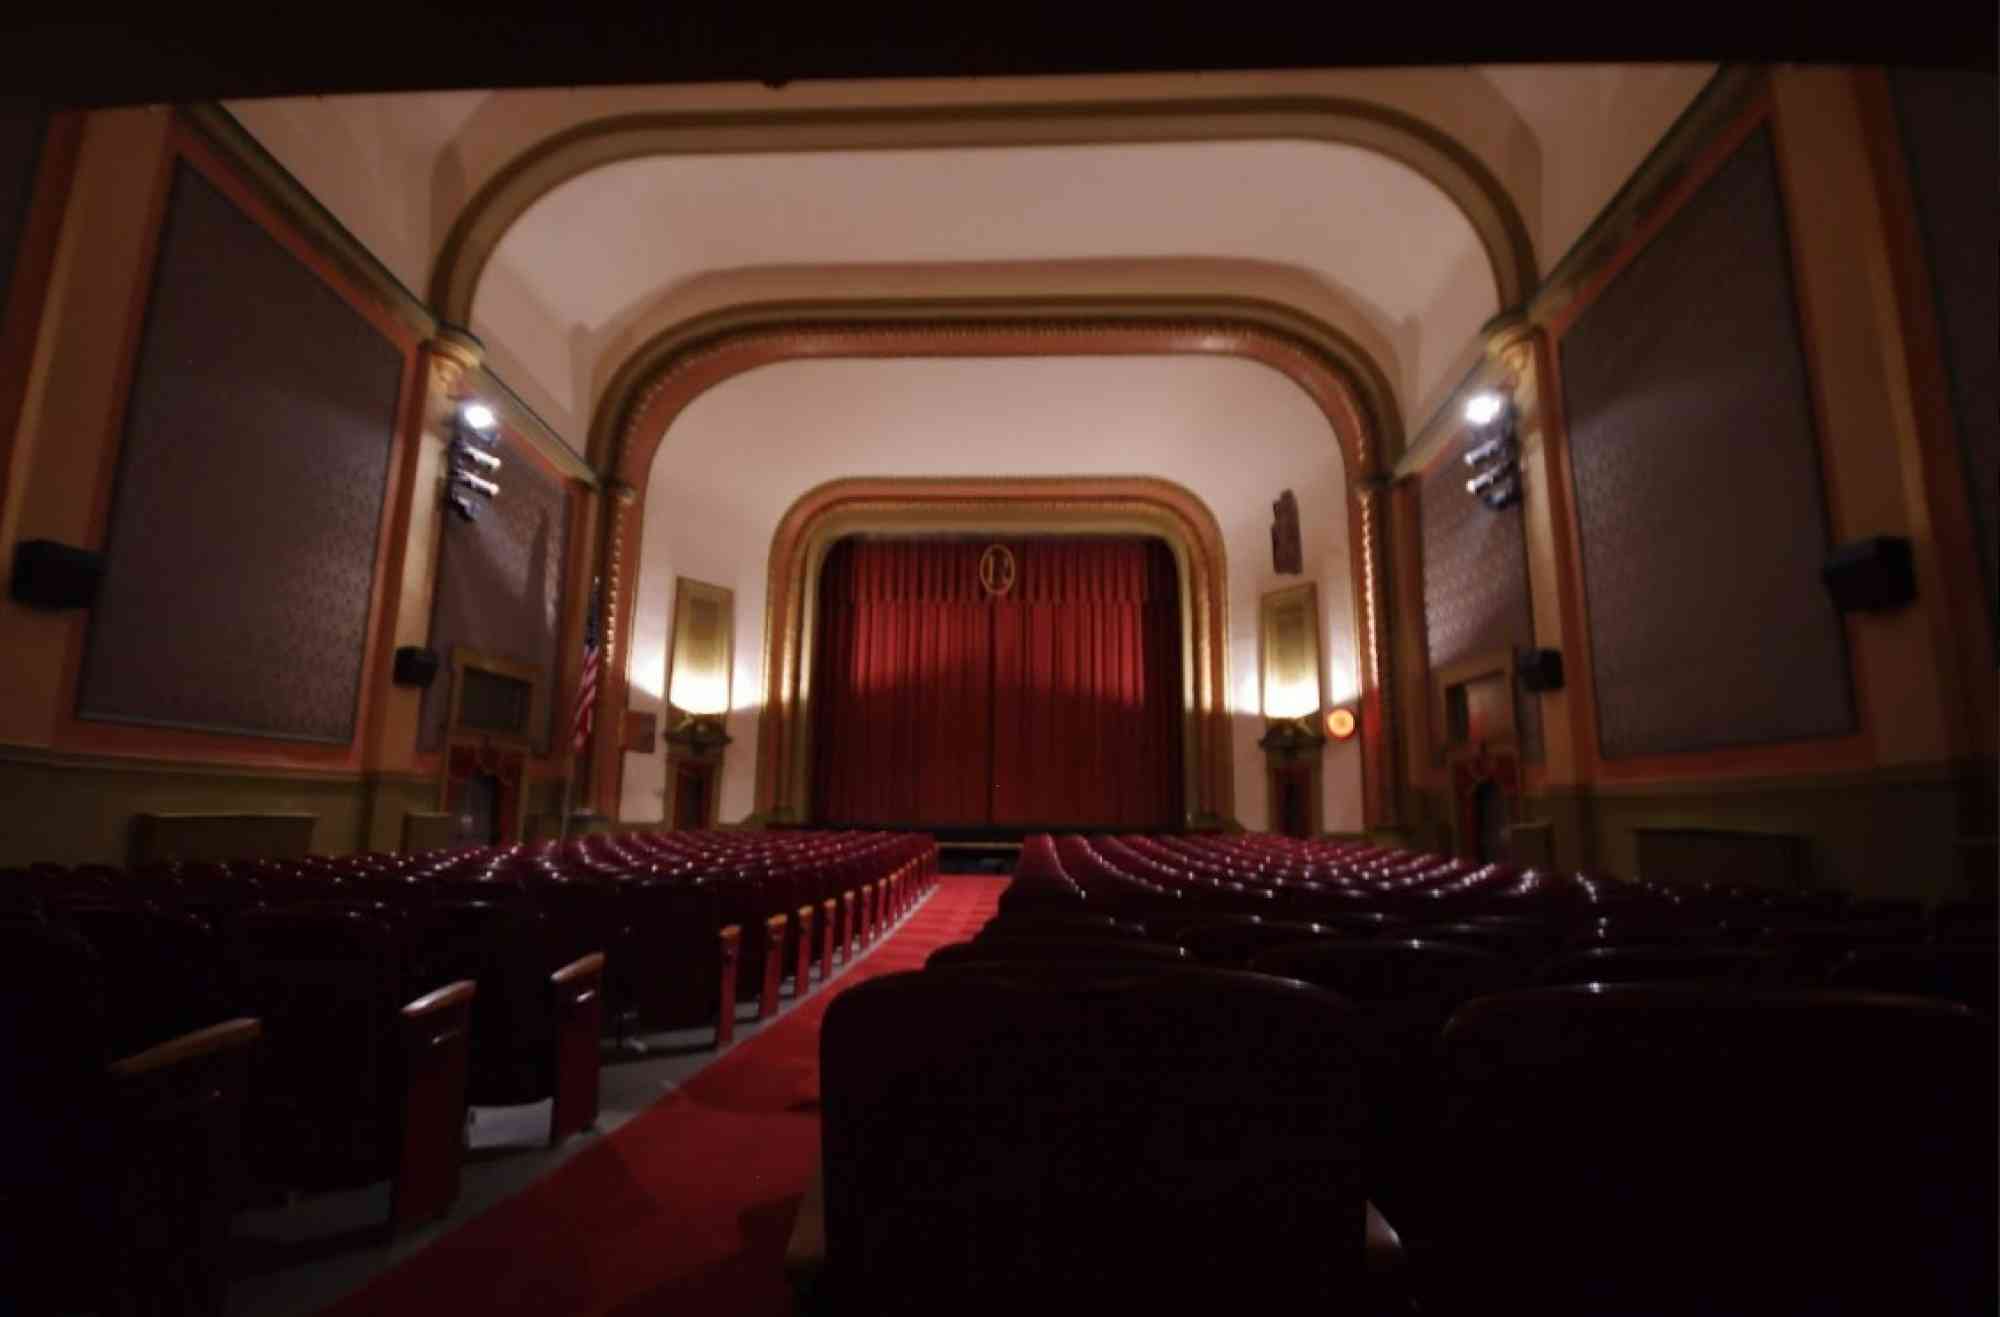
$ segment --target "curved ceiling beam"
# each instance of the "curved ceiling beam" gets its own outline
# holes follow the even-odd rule
[[[893,299],[863,302],[770,302],[731,307],[686,321],[650,338],[624,357],[592,411],[586,454],[597,469],[643,489],[655,452],[673,417],[658,410],[670,399],[675,413],[700,390],[667,387],[670,379],[692,371],[721,381],[751,362],[818,356],[972,355],[984,350],[1009,356],[1008,344],[1060,344],[1057,353],[1113,355],[1137,343],[1140,352],[1249,356],[1289,376],[1320,406],[1338,436],[1350,481],[1385,472],[1402,451],[1403,432],[1393,384],[1370,353],[1349,336],[1287,306],[1250,298],[1161,298]]]
[[[1361,375],[1378,368],[1396,395],[1393,407],[1372,396],[1369,404],[1380,414],[1408,414],[1415,352],[1407,322],[1397,322],[1352,291],[1310,271],[1276,262],[1214,257],[1149,257],[979,262],[801,264],[716,268],[659,290],[594,330],[587,341],[592,374],[577,380],[578,416],[588,419],[607,396],[618,371],[662,337],[688,325],[703,334],[716,327],[712,319],[776,304],[794,318],[815,307],[850,319],[917,305],[988,306],[996,313],[1130,315],[1143,309],[1204,318],[1217,314],[1269,317],[1267,323],[1320,341]],[[1395,435],[1389,435],[1391,451],[1401,451]]]
[[[521,153],[494,174],[463,207],[447,235],[433,271],[429,304],[445,322],[468,325],[482,272],[507,232],[542,196],[586,172],[628,160],[667,155],[1245,140],[1308,140],[1361,148],[1400,162],[1438,186],[1469,221],[1488,258],[1502,310],[1516,308],[1537,285],[1536,259],[1528,227],[1500,179],[1478,156],[1438,128],[1406,112],[1359,99],[1304,94],[1198,100],[1034,105],[928,106],[723,112],[651,112],[603,118],[560,131]]]

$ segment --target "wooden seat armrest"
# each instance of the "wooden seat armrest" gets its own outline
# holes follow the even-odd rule
[[[443,1012],[462,1005],[469,1005],[476,994],[476,984],[469,980],[460,980],[435,990],[401,1007],[401,1014],[405,1019],[414,1020]]]
[[[795,1289],[804,1288],[817,1278],[826,1266],[825,1201],[823,1166],[816,1163],[809,1183],[799,1205],[794,1227],[786,1247],[783,1264],[784,1273]]]
[[[565,985],[601,977],[606,964],[606,955],[602,952],[592,952],[575,960],[555,971],[551,976],[551,981],[558,985]]]
[[[1404,1246],[1398,1233],[1391,1224],[1376,1208],[1371,1201],[1365,1204],[1364,1238],[1364,1265],[1371,1275],[1383,1276],[1401,1271],[1407,1262]]]
[[[255,1017],[240,1017],[184,1034],[111,1063],[108,1071],[117,1078],[133,1078],[222,1051],[250,1044],[262,1034],[261,1022]]]

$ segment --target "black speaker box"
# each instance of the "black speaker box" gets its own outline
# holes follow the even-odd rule
[[[1848,543],[1835,548],[1822,568],[1822,577],[1837,609],[1843,612],[1889,610],[1907,605],[1915,599],[1915,585],[1910,540],[1900,537],[1876,537]]]
[[[10,585],[11,597],[24,605],[42,609],[64,609],[87,608],[93,603],[103,574],[103,554],[47,540],[28,540],[17,542]]]
[[[399,685],[427,688],[435,678],[440,665],[439,655],[433,650],[414,646],[404,646],[395,650],[394,673],[394,682]]]
[[[1537,693],[1560,690],[1565,682],[1561,652],[1553,649],[1524,649],[1516,655],[1516,670],[1519,681],[1526,691]]]

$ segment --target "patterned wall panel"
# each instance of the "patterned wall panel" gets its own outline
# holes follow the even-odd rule
[[[0,103],[0,307],[4,307],[32,194],[34,178],[47,125],[47,115],[36,106]]]
[[[1994,179],[2000,148],[2000,80],[1989,74],[1943,70],[1899,70],[1892,76],[1932,280],[1964,469],[1975,519],[1993,634],[2000,633],[2000,351],[2000,323],[2000,194]]]
[[[1494,511],[1464,489],[1470,473],[1458,458],[1463,445],[1457,445],[1421,479],[1419,489],[1425,616],[1429,661],[1434,671],[1474,657],[1532,646],[1534,637],[1521,504]],[[1513,694],[1522,758],[1539,762],[1544,754],[1539,699],[1517,689]]]
[[[1818,575],[1830,545],[1821,471],[1771,137],[1760,127],[1583,314],[1562,341],[1561,351],[1602,752],[1607,758],[1787,741],[1852,732],[1856,725],[1844,628]]]
[[[443,745],[450,698],[449,663],[451,648],[458,646],[542,669],[546,699],[532,737],[538,753],[548,753],[555,711],[554,684],[560,668],[558,649],[564,598],[564,567],[568,548],[570,503],[565,483],[542,469],[517,439],[502,446],[503,468],[493,479],[502,487],[499,496],[479,509],[479,520],[467,524],[448,514],[444,524],[428,646],[437,651],[445,664],[423,697],[419,747],[431,751]]]
[[[346,743],[355,730],[371,589],[404,361],[401,351],[197,172],[182,164],[174,177],[127,414],[106,542],[106,576],[91,621],[77,713],[86,718],[212,730],[306,741]]]

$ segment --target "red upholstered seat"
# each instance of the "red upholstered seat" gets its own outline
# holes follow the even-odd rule
[[[1438,1149],[1450,1177],[1439,1186],[1437,1247],[1424,1270],[1434,1286],[1426,1313],[1489,1313],[1501,1293],[1514,1310],[1548,1314],[1967,1314],[1994,1310],[1994,1108],[1993,1023],[1953,1004],[1874,995],[1629,985],[1543,989],[1483,998],[1461,1009],[1442,1035],[1446,1104]]]
[[[828,1284],[839,1301],[873,1313],[1227,1312],[1253,1292],[1324,1311],[1366,1311],[1360,1152],[1364,1119],[1350,1009],[1330,994],[1273,979],[1211,971],[972,966],[883,976],[843,992],[828,1008],[821,1039]]]

